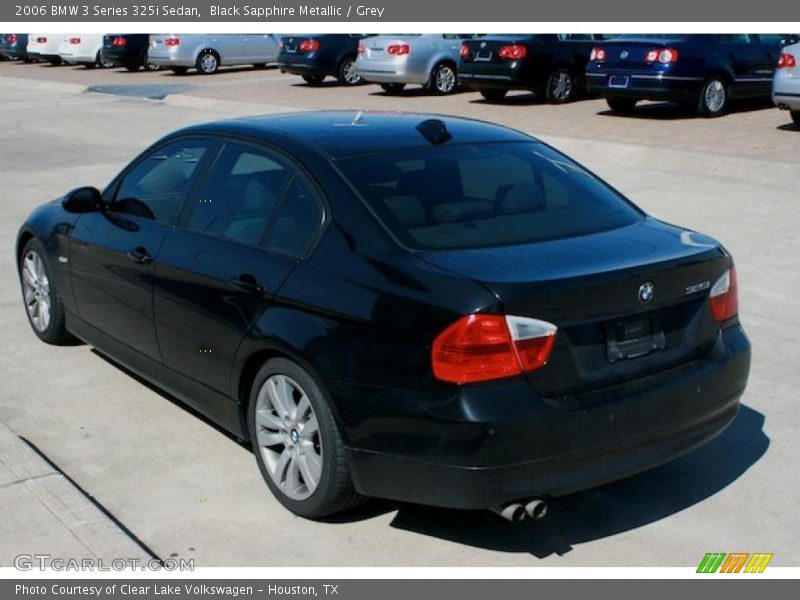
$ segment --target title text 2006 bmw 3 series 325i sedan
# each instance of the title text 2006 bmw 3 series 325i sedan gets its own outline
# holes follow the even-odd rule
[[[750,346],[737,318],[737,280],[731,255],[712,238],[650,218],[613,189],[559,152],[527,135],[488,123],[438,116],[332,112],[241,119],[190,127],[166,136],[135,159],[102,192],[84,187],[35,210],[18,233],[17,254],[26,311],[34,331],[45,342],[60,343],[75,335],[175,395],[239,437],[251,440],[261,472],[276,498],[297,514],[314,518],[347,509],[365,495],[465,509],[494,508],[513,520],[542,514],[545,500],[637,473],[678,457],[715,437],[734,419],[749,372]]]

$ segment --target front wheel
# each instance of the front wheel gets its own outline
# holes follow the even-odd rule
[[[266,362],[256,376],[251,390],[248,413],[248,422],[253,449],[260,471],[272,493],[281,504],[293,513],[308,518],[319,518],[345,510],[359,503],[361,499],[354,490],[345,455],[344,444],[331,412],[326,395],[311,375],[294,362],[281,358],[275,358]]]
[[[719,77],[713,77],[706,81],[701,91],[698,100],[698,112],[703,115],[709,117],[717,117],[723,114],[727,110],[729,103],[729,96],[728,87],[725,81]]]
[[[362,79],[356,69],[356,62],[355,58],[346,58],[341,64],[339,69],[337,78],[340,83],[350,86],[360,85],[362,83]]]
[[[381,83],[380,86],[387,94],[395,94],[401,92],[406,88],[406,84],[402,83]]]
[[[24,304],[29,322],[34,332],[41,340],[51,344],[60,345],[68,342],[73,338],[66,329],[64,309],[57,289],[44,247],[37,239],[33,238],[28,241],[23,249],[20,262],[18,266]]]
[[[507,90],[503,89],[483,88],[479,90],[482,97],[488,101],[493,102],[497,102],[503,100],[507,93]]]
[[[219,67],[219,60],[217,56],[213,51],[208,50],[201,53],[196,60],[196,68],[199,73],[206,75],[208,75],[216,73]]]
[[[436,65],[431,75],[430,86],[436,94],[445,95],[452,93],[455,89],[457,85],[457,75],[455,67],[446,63]]]
[[[302,77],[305,82],[309,85],[314,86],[318,86],[322,84],[324,80],[324,75],[303,75]]]
[[[562,68],[552,72],[548,78],[545,91],[545,97],[548,102],[555,104],[562,104],[573,100],[576,92],[577,84],[574,74],[568,69]]]
[[[796,126],[800,127],[800,110],[791,110],[790,113],[792,120]]]
[[[638,100],[630,98],[624,98],[618,97],[616,98],[607,98],[606,100],[609,107],[613,112],[622,113],[632,113]]]

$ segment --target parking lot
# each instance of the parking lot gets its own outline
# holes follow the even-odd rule
[[[773,566],[800,566],[800,548],[795,521],[800,497],[797,399],[800,321],[797,311],[800,211],[797,207],[800,133],[784,111],[757,105],[737,106],[733,113],[717,119],[696,118],[667,105],[646,104],[630,116],[610,115],[603,100],[590,99],[560,106],[545,105],[527,94],[514,94],[504,103],[487,103],[475,92],[434,98],[414,88],[389,97],[376,86],[342,87],[332,82],[316,89],[276,70],[230,69],[208,77],[1,62],[0,67],[0,188],[3,192],[0,234],[7,242],[0,256],[0,317],[5,351],[0,357],[0,514],[0,566],[11,565],[15,554],[48,552],[65,557],[155,556],[193,558],[201,566],[695,566],[706,552],[773,552]],[[313,522],[294,517],[271,498],[249,450],[153,387],[147,385],[85,346],[51,347],[36,340],[23,312],[12,249],[18,226],[35,206],[80,185],[102,186],[141,149],[166,132],[191,123],[248,114],[336,108],[433,112],[491,120],[536,134],[597,172],[654,216],[717,236],[737,259],[741,318],[753,344],[753,371],[738,419],[721,437],[687,457],[640,476],[551,502],[549,516],[541,522],[512,525],[487,512],[460,512],[375,501],[332,521]]]

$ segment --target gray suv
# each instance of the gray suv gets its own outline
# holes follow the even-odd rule
[[[213,74],[222,66],[244,65],[251,64],[257,67],[262,67],[277,60],[279,37],[273,34],[161,34],[151,36],[148,58],[153,64],[172,69],[175,73],[184,74],[192,67],[202,74]]]

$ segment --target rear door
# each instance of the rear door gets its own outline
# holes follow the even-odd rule
[[[759,63],[757,70],[757,74],[761,79],[758,85],[758,92],[762,95],[770,95],[772,80],[776,66],[782,47],[791,40],[790,36],[782,34],[757,34],[759,51],[758,55]]]
[[[149,357],[159,361],[160,357],[153,321],[153,291],[155,268],[164,239],[177,218],[194,179],[208,159],[214,142],[207,138],[190,138],[170,142],[154,150],[134,163],[110,189],[109,206],[106,211],[85,214],[80,217],[70,235],[72,241],[70,260],[73,288],[80,317],[95,328]]]
[[[211,37],[211,42],[213,46],[220,54],[220,62],[229,64],[242,61],[244,58],[244,35],[234,34],[216,34]]]
[[[278,41],[274,34],[249,34],[243,36],[244,51],[245,59],[250,62],[257,64],[276,61],[278,52]]]
[[[734,95],[738,97],[745,97],[759,94],[759,90],[763,85],[764,76],[762,72],[765,60],[761,57],[762,52],[757,37],[753,34],[716,34],[711,37],[718,46],[718,50],[727,61],[732,71],[734,80]]]
[[[314,188],[291,160],[273,149],[238,141],[228,141],[204,181],[196,187],[181,218],[180,226],[167,235],[157,267],[154,306],[157,332],[166,365],[222,393],[229,393],[231,363],[242,339],[267,306],[293,268],[304,255],[321,224],[324,212]]]

